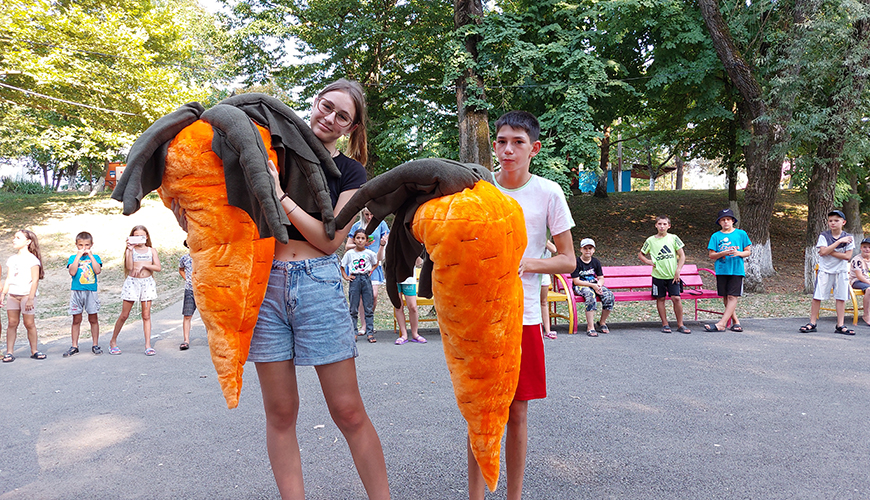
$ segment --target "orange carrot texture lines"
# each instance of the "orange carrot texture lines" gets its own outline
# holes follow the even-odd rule
[[[222,160],[211,150],[213,134],[212,126],[200,119],[185,128],[170,142],[166,158],[166,166],[159,194],[165,205],[170,208],[173,199],[185,210],[188,226],[187,240],[194,265],[193,278],[195,299],[207,331],[212,360],[229,409],[238,406],[243,371],[259,309],[265,294],[274,253],[274,238],[260,238],[255,222],[241,209],[228,204]],[[271,138],[268,130],[258,127],[270,159],[277,165],[276,153],[271,148]]]
[[[518,269],[527,240],[521,207],[487,181],[478,181],[473,188],[426,202],[415,213],[412,229],[415,238],[424,243],[433,263],[432,290],[447,363],[459,409],[467,422],[471,448],[490,490],[494,491],[498,483],[501,440],[518,383],[522,332],[523,292]]]

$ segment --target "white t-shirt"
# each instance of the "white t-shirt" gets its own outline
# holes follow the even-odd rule
[[[505,188],[495,182],[496,187],[505,194],[513,198],[519,203],[523,210],[527,235],[527,245],[523,255],[524,258],[544,258],[548,234],[557,235],[569,230],[575,225],[561,187],[554,182],[532,174],[529,181],[521,187],[516,189]],[[522,277],[524,296],[524,325],[536,325],[542,323],[540,300],[541,275],[534,273],[524,273]]]
[[[347,250],[342,259],[341,264],[346,270],[347,273],[352,275],[361,274],[369,274],[377,263],[377,256],[373,251],[366,249],[360,252],[354,249]]]
[[[34,255],[29,253],[19,254],[16,253],[7,260],[7,267],[8,271],[7,278],[7,282],[9,285],[8,293],[14,295],[26,295],[30,293],[32,282],[32,276],[31,271],[32,267],[41,265],[39,261]]]
[[[831,274],[846,273],[849,271],[849,261],[838,258],[831,255],[819,255],[819,271]],[[841,252],[846,252],[855,248],[854,242],[838,246],[834,251]],[[815,247],[822,248],[829,245],[824,235],[820,234]],[[843,232],[842,235],[848,234]]]

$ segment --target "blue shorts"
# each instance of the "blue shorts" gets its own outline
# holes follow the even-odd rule
[[[355,330],[351,321],[348,304],[343,291],[338,258],[334,255],[300,261],[273,261],[268,286],[253,333],[248,361],[259,362],[273,362],[293,360],[296,365],[324,365],[356,357],[358,353],[355,342]]]
[[[399,293],[406,296],[412,296],[416,297],[417,293],[417,284],[407,284],[399,283],[398,286]]]

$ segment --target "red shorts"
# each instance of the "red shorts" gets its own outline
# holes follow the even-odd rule
[[[523,325],[522,352],[518,384],[514,399],[520,401],[546,398],[546,379],[544,349],[541,324],[537,325]]]

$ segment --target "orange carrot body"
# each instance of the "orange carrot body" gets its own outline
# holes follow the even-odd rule
[[[521,206],[487,182],[480,181],[471,189],[425,202],[416,212],[412,228],[415,238],[424,243],[433,263],[432,290],[447,363],[460,412],[467,421],[472,450],[490,490],[494,491],[498,483],[501,440],[518,383],[522,334],[523,292],[518,269],[527,240]]]
[[[274,253],[274,238],[260,238],[256,225],[246,212],[228,204],[222,161],[211,149],[213,131],[209,124],[200,120],[183,129],[170,143],[162,185],[158,192],[165,205],[169,208],[173,199],[185,210],[188,224],[187,240],[194,265],[193,279],[195,300],[208,333],[209,346],[220,384],[229,409],[237,407],[242,383],[242,375],[259,309],[265,294]],[[268,130],[258,127],[271,160],[277,164]]]

